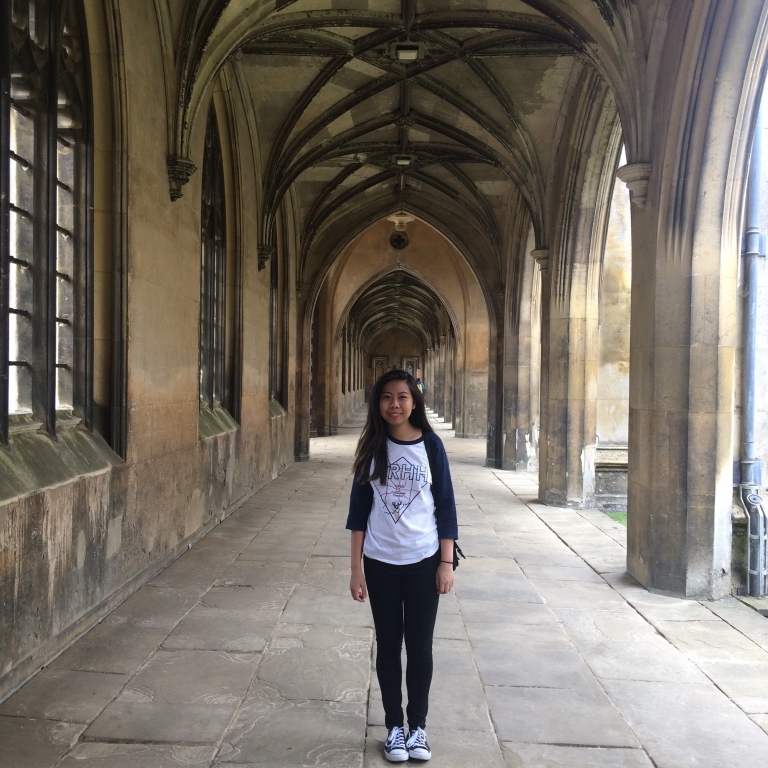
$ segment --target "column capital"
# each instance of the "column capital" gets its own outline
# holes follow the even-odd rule
[[[645,162],[640,162],[625,165],[617,169],[616,175],[621,181],[625,183],[630,193],[631,201],[640,209],[645,208],[647,196],[649,181],[652,169],[651,163]]]
[[[257,244],[258,266],[258,270],[260,271],[266,268],[267,261],[275,255],[275,246],[270,244]]]
[[[195,163],[188,159],[177,156],[169,156],[166,160],[167,169],[169,180],[171,202],[174,202],[183,196],[182,186],[188,183],[191,176],[197,169]]]
[[[546,274],[548,270],[549,256],[550,252],[550,248],[535,248],[529,253],[539,265],[542,274]]]

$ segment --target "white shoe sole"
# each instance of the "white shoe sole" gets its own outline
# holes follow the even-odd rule
[[[395,755],[388,753],[385,750],[384,754],[385,758],[390,762],[403,762],[408,761],[409,757],[408,753],[401,755]]]
[[[410,759],[421,761],[425,762],[431,759],[431,753],[419,753],[415,751],[410,752],[409,755]]]

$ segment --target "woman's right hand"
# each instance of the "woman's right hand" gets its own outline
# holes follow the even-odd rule
[[[362,571],[353,571],[350,581],[350,591],[353,599],[361,603],[365,602],[367,595],[367,589],[365,579]]]

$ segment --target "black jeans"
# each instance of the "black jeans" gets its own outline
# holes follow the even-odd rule
[[[401,648],[405,639],[407,660],[406,683],[408,696],[407,715],[409,729],[425,728],[428,708],[428,700],[433,670],[432,645],[439,598],[436,585],[436,574],[441,555],[439,549],[434,555],[416,563],[405,565],[394,565],[364,557],[364,569],[377,638],[376,670],[382,694],[386,729],[403,725]]]

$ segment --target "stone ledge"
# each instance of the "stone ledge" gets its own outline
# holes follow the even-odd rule
[[[199,413],[198,434],[200,439],[205,439],[239,430],[239,425],[226,410],[218,406],[211,410],[207,405],[201,404]]]
[[[0,449],[0,504],[8,503],[23,496],[68,482],[80,477],[108,471],[111,467],[123,464],[122,459],[115,454],[98,434],[89,431],[76,420],[72,420],[59,427],[55,439],[37,427],[11,432],[8,449]]]
[[[287,411],[283,407],[275,398],[270,398],[269,403],[269,413],[270,419],[280,418],[287,415]]]

